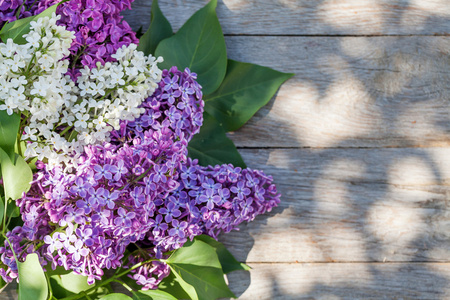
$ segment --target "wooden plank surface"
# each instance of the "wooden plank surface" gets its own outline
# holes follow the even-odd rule
[[[241,149],[242,156],[250,167],[263,170],[268,174],[272,174],[282,196],[280,206],[272,211],[241,227],[242,231],[225,234],[220,239],[239,260],[250,262],[329,262],[438,261],[449,262],[450,255],[450,148],[394,148],[390,149]]]
[[[450,280],[450,263],[318,263],[271,264],[251,263],[251,272],[236,271],[227,275],[232,291],[240,300],[273,299],[281,300],[308,299],[423,299],[429,300],[438,299],[449,299],[450,291],[448,284]],[[15,293],[16,283],[11,283],[0,296],[0,300],[8,300],[17,299],[17,294]]]
[[[285,300],[304,299],[386,299],[450,299],[450,291],[448,283],[450,279],[450,264],[431,263],[427,264],[419,263],[402,264],[394,263],[368,263],[364,264],[358,263],[325,263],[321,264],[249,264],[253,268],[250,273],[242,272],[233,272],[228,276],[233,292],[242,300],[269,299]]]
[[[271,102],[260,110],[242,129],[234,133],[232,137],[238,146],[247,147],[393,147],[450,146],[450,38],[446,37],[245,37],[227,37],[227,45],[230,58],[263,65],[285,72],[292,72],[297,74],[284,84]]]
[[[407,35],[415,34],[424,35],[446,34],[450,33],[450,23],[448,19],[450,15],[450,7],[447,0],[417,0],[413,1],[395,0],[328,0],[322,1],[300,0],[219,0],[217,10],[218,16],[225,34],[271,35]],[[161,9],[176,31],[196,11],[205,5],[209,0],[159,0]],[[132,6],[133,10],[125,12],[126,18],[136,31],[141,25],[146,30],[150,21],[151,0],[135,0]]]
[[[450,7],[447,0],[330,0],[318,1],[296,0],[219,0],[217,12],[225,34],[229,57],[238,60],[268,66],[281,71],[297,73],[280,90],[269,105],[256,114],[244,128],[229,134],[240,150],[249,167],[260,169],[273,176],[283,197],[279,207],[248,224],[241,225],[241,231],[221,236],[221,240],[239,260],[250,262],[251,272],[233,272],[229,277],[232,290],[243,299],[450,299],[450,37],[438,35],[450,35]],[[176,30],[208,0],[159,0],[161,8]],[[126,18],[135,29],[149,25],[151,0],[136,0]],[[0,300],[17,298],[13,283],[0,296]]]

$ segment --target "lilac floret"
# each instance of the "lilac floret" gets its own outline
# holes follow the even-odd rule
[[[88,277],[89,284],[102,278],[103,269],[127,268],[151,258],[162,259],[167,258],[169,253],[200,234],[207,234],[215,238],[221,233],[237,229],[240,223],[251,221],[258,215],[269,211],[279,203],[280,197],[271,177],[258,170],[236,168],[232,165],[200,166],[197,161],[187,157],[187,146],[193,135],[199,132],[202,123],[203,103],[200,85],[195,81],[196,75],[187,69],[182,72],[175,67],[163,71],[163,78],[154,94],[143,103],[144,114],[133,122],[122,121],[119,130],[111,132],[111,140],[101,145],[91,145],[86,148],[75,174],[65,174],[59,168],[49,169],[40,161],[29,192],[17,201],[25,225],[6,233],[21,261],[30,253],[37,252],[45,268],[62,267]],[[154,289],[171,272],[164,262],[152,261],[133,270],[128,274],[146,289]],[[0,252],[4,267],[0,267],[0,275],[7,283],[17,277],[17,267],[9,245],[5,243]],[[125,251],[130,244],[136,244],[139,251],[135,251],[124,261]],[[76,2],[69,1],[71,8]]]
[[[79,68],[83,66],[94,68],[99,61],[102,64],[115,60],[110,56],[124,45],[127,46],[132,43],[139,43],[135,33],[119,13],[126,9],[130,9],[132,0],[73,0],[61,3],[62,0],[44,0],[40,1],[30,0],[8,0],[6,1],[0,1],[0,29],[7,21],[11,22],[16,20],[16,15],[20,19],[39,14],[46,9],[58,3],[62,4],[57,7],[56,13],[62,16],[57,25],[64,25],[68,31],[75,31],[75,40],[71,46],[70,50],[72,55],[71,60],[75,64],[68,74],[75,78],[80,75]]]

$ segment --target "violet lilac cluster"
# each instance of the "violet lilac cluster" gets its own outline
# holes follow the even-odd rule
[[[279,203],[279,196],[270,176],[256,170],[236,168],[231,165],[223,165],[204,167],[187,157],[187,144],[194,134],[198,132],[202,123],[203,102],[200,85],[196,81],[196,74],[186,70],[182,72],[174,67],[163,72],[163,78],[154,94],[144,103],[145,113],[133,121],[123,121],[120,130],[113,132],[111,141],[100,146],[86,146],[83,163],[74,174],[64,174],[59,169],[47,170],[44,164],[39,164],[40,171],[36,174],[30,191],[17,203],[20,208],[24,224],[7,233],[15,252],[22,260],[28,253],[38,252],[43,266],[50,262],[52,267],[61,266],[88,277],[88,282],[92,283],[103,275],[103,269],[122,267],[126,268],[153,258],[160,259],[167,258],[168,253],[200,234],[207,234],[215,238],[221,233],[236,229],[241,222],[253,220],[256,215],[269,211]],[[154,289],[170,271],[167,265],[159,261],[151,261],[133,270],[128,274],[146,289]],[[17,277],[17,268],[9,245],[5,243],[5,247],[0,248],[1,260],[8,268],[0,270],[0,274],[6,282]],[[125,262],[124,255],[127,247],[132,253]]]
[[[35,2],[35,0],[5,0],[0,2],[0,29],[8,22],[12,22],[17,20],[17,15],[19,19],[28,17],[33,15],[33,11],[29,11]]]
[[[70,49],[72,65],[70,69],[70,74],[74,80],[79,74],[79,68],[83,65],[93,69],[99,61],[102,64],[109,61],[114,61],[111,55],[124,45],[127,46],[132,43],[138,44],[138,40],[135,33],[120,14],[123,10],[131,8],[131,4],[134,0],[71,0],[60,4],[55,12],[62,17],[57,24],[65,26],[67,30],[75,32],[75,39]],[[51,6],[62,2],[62,0],[44,0],[40,1],[28,0],[24,1],[20,0],[8,0],[4,1],[0,1],[0,28],[4,25],[6,21],[10,22],[15,20],[18,13],[19,19],[38,14]]]

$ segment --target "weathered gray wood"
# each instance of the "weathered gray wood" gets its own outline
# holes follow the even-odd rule
[[[450,146],[450,38],[442,37],[228,37],[226,41],[230,58],[267,66],[285,72],[292,72],[297,75],[286,82],[272,101],[258,112],[242,129],[230,135],[238,146],[249,147],[389,147]]]
[[[450,295],[450,263],[355,263],[285,264],[281,263],[265,264],[252,263],[250,272],[239,271],[230,273],[228,277],[231,289],[240,300],[269,299],[285,300],[298,299],[431,299],[448,299]],[[12,283],[0,296],[0,300],[18,299],[15,290],[16,284]]]
[[[262,169],[273,176],[282,196],[280,205],[270,213],[258,217],[252,222],[240,226],[241,230],[222,235],[220,239],[240,261],[255,262],[329,262],[437,261],[450,262],[450,148],[394,148],[390,149],[242,149],[241,153],[248,166],[257,169]]]
[[[385,263],[376,264],[366,263],[325,263],[323,264],[249,264],[253,269],[249,272],[233,272],[228,276],[232,289],[240,300],[269,299],[285,300],[302,299],[431,299],[450,299],[450,264],[424,263],[405,264]]]
[[[439,34],[446,34],[450,32],[450,9],[446,0],[425,0],[407,1],[397,0],[393,1],[383,0],[379,1],[361,0],[318,1],[304,0],[282,0],[278,1],[268,0],[218,0],[217,13],[225,34],[295,35],[353,35],[420,34],[430,35]],[[176,30],[197,10],[204,6],[209,0],[159,0],[161,9]],[[151,0],[136,0],[132,5],[133,11],[125,12],[127,19],[133,28],[137,29],[142,25],[146,30],[150,21]]]

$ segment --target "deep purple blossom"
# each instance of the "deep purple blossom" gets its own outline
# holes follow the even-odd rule
[[[97,62],[103,63],[115,60],[110,56],[125,44],[127,46],[132,43],[138,44],[138,40],[135,34],[127,23],[120,14],[124,9],[130,9],[132,0],[70,0],[58,6],[56,13],[62,16],[57,25],[66,26],[67,30],[74,31],[76,38],[70,49],[72,55],[71,60],[75,68],[70,70],[69,74],[74,78],[79,75],[78,69],[83,66],[94,68]],[[62,2],[62,0],[43,0],[39,1],[29,0],[8,0],[6,1],[0,1],[0,29],[4,25],[6,21],[10,22],[16,20],[16,14],[20,19],[38,14],[53,5]]]
[[[187,69],[182,72],[174,67],[163,71],[163,79],[154,94],[143,103],[144,114],[133,122],[123,121],[119,130],[111,132],[111,140],[101,145],[87,146],[81,163],[74,174],[66,174],[57,168],[49,169],[41,163],[28,193],[17,201],[25,224],[7,233],[15,251],[23,261],[28,253],[37,252],[45,268],[61,266],[88,277],[89,284],[102,277],[104,268],[128,267],[152,257],[159,259],[167,257],[166,253],[179,248],[189,239],[201,234],[207,234],[215,238],[222,232],[228,232],[236,228],[240,223],[253,220],[256,216],[272,209],[279,201],[279,196],[270,176],[256,170],[236,168],[231,165],[199,166],[197,160],[187,159],[187,145],[194,134],[198,133],[203,120],[202,116],[204,104],[200,85],[195,81],[196,75]],[[154,261],[132,271],[129,275],[145,288],[155,288],[170,271],[166,264]],[[17,277],[17,267],[9,245],[5,244],[0,250],[2,263],[6,266],[0,269],[0,276],[8,282]],[[136,243],[140,250],[132,253],[127,262],[123,262],[125,250],[132,243]],[[77,4],[72,0],[68,8],[75,9]],[[44,240],[39,250],[33,246]],[[65,232],[60,232],[61,226],[66,226]]]

